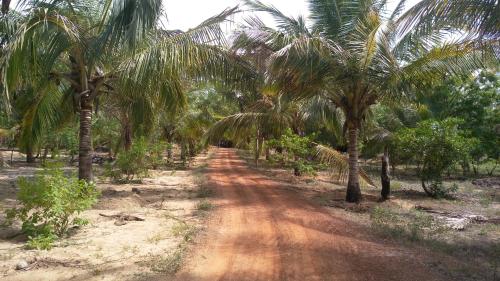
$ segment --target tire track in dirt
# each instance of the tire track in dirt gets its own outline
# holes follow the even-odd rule
[[[182,270],[177,274],[176,279],[180,281],[195,280],[233,280],[237,281],[252,280],[315,280],[319,281],[334,280],[358,280],[362,281],[375,280],[422,280],[429,281],[446,279],[426,267],[415,254],[406,249],[380,242],[366,234],[367,229],[353,225],[340,217],[333,216],[326,209],[311,204],[298,192],[284,188],[278,183],[248,168],[232,149],[218,149],[208,168],[208,176],[217,193],[215,201],[218,207],[211,219],[206,233]]]

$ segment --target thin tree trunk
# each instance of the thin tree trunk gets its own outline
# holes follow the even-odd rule
[[[124,147],[125,151],[129,151],[131,147],[132,143],[132,130],[130,122],[127,116],[123,120],[123,133]]]
[[[194,143],[193,142],[189,142],[189,153],[190,157],[195,157],[196,155],[196,147]]]
[[[47,158],[49,152],[49,148],[47,145],[44,149],[44,152],[42,156],[42,161],[45,162]]]
[[[32,145],[28,145],[28,147],[26,149],[26,162],[29,163],[33,163],[35,162],[35,158],[33,154],[33,150],[31,146]]]
[[[254,155],[255,165],[258,166],[258,162],[260,154],[260,151],[259,146],[260,148],[259,141],[259,130],[257,130],[255,141],[255,150]]]
[[[268,162],[270,159],[270,149],[266,144],[265,153],[265,158]]]
[[[169,163],[173,163],[173,156],[172,149],[172,145],[170,142],[167,148],[167,162]]]
[[[80,106],[81,106],[80,113],[80,123],[79,146],[79,179],[81,179],[89,182],[92,181],[92,155],[91,130],[92,108],[92,103],[87,92],[81,95]]]
[[[383,200],[387,200],[390,194],[390,187],[389,166],[389,155],[388,148],[386,145],[384,148],[384,153],[382,157],[381,181],[382,186],[381,195],[381,196]]]
[[[495,171],[497,167],[499,162],[498,159],[497,159],[494,166],[493,167],[489,172],[488,170],[488,176],[492,176],[494,171]]]
[[[181,144],[180,150],[181,149],[180,155],[181,161],[185,164],[187,157],[187,151],[186,153],[187,148],[185,143],[183,141]]]
[[[0,151],[0,168],[3,168],[5,165],[4,156],[3,158],[3,153],[4,152]]]
[[[359,182],[359,175],[358,152],[357,144],[358,132],[358,127],[350,127],[348,132],[349,136],[349,144],[348,148],[349,160],[349,174],[346,195],[346,202],[360,202],[362,198]]]

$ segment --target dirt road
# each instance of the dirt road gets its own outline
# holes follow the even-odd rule
[[[209,178],[217,191],[216,203],[218,207],[208,226],[208,230],[191,256],[188,263],[177,276],[177,280],[233,280],[237,281],[250,280],[358,280],[362,281],[375,280],[446,280],[423,264],[422,259],[409,250],[379,241],[368,234],[369,230],[355,225],[333,215],[323,208],[309,203],[301,194],[265,177],[257,172],[248,168],[232,149],[218,149],[209,167]]]

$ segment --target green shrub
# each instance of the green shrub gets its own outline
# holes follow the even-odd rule
[[[30,179],[22,177],[18,182],[20,189],[18,194],[18,198],[21,206],[6,211],[7,219],[7,223],[11,224],[16,218],[22,222],[22,230],[29,238],[28,246],[38,248],[47,249],[57,237],[61,237],[66,234],[69,227],[76,225],[84,225],[86,221],[76,217],[81,212],[90,208],[96,201],[99,193],[96,189],[94,184],[79,180],[73,176],[67,177],[61,168],[57,167],[51,167],[43,170],[37,173],[34,178]]]
[[[269,147],[282,149],[287,154],[277,154],[272,156],[271,162],[280,162],[284,164],[289,158],[291,161],[291,166],[293,167],[295,176],[310,175],[314,175],[316,172],[311,160],[314,155],[312,141],[311,139],[315,136],[301,136],[294,133],[288,128],[282,136],[278,139],[268,141]]]
[[[427,194],[433,197],[444,197],[455,191],[456,187],[445,187],[442,182],[444,172],[449,169],[459,162],[469,159],[471,150],[478,139],[468,138],[464,137],[464,132],[459,130],[458,126],[462,123],[459,119],[449,118],[441,121],[433,120],[428,120],[418,123],[417,128],[406,128],[398,131],[395,137],[395,143],[397,148],[397,152],[402,158],[411,159],[416,163],[419,168],[418,173],[422,183],[423,188]]]
[[[114,179],[121,179],[122,174],[126,176],[126,180],[131,180],[135,177],[141,178],[148,176],[148,156],[147,158],[148,146],[146,141],[143,137],[134,142],[129,150],[119,153],[115,163],[115,167],[122,173],[115,176],[120,177]]]
[[[149,164],[152,169],[156,169],[165,163],[164,158],[164,152],[167,146],[165,142],[157,142],[149,145],[150,149],[148,160]]]
[[[213,204],[210,201],[206,200],[202,200],[196,204],[196,209],[200,211],[208,211],[214,208]]]
[[[41,233],[36,236],[29,236],[29,239],[26,244],[26,248],[29,249],[48,250],[52,248],[53,244],[57,239],[58,237],[55,235],[51,233]]]
[[[311,164],[307,162],[302,160],[299,160],[295,162],[294,167],[296,170],[298,175],[313,175],[313,176],[317,174],[314,166]]]

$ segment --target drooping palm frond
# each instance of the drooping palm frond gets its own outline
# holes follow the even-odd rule
[[[327,164],[332,170],[332,174],[336,174],[338,181],[343,183],[347,182],[349,170],[348,158],[347,156],[332,148],[327,146],[318,144],[316,147],[316,155],[320,162]],[[363,169],[359,169],[359,176],[363,183],[369,186],[376,187],[376,186],[369,176],[366,173]]]
[[[174,76],[178,76],[182,73],[184,77],[201,81],[209,81],[225,83],[229,86],[239,88],[252,87],[252,79],[251,72],[246,64],[217,45],[223,42],[223,33],[218,25],[228,16],[236,11],[232,9],[206,21],[197,27],[186,32],[160,32],[160,37],[154,37],[144,43],[142,47],[135,51],[133,55],[122,63],[120,75],[126,79],[130,79],[136,84],[143,88],[150,87],[155,84],[157,89],[161,87],[162,82]]]
[[[276,21],[278,29],[283,31],[284,34],[299,36],[306,34],[311,34],[306,24],[305,19],[301,16],[295,18],[287,16],[274,6],[265,4],[258,0],[246,0],[245,3],[252,11],[265,12],[272,16],[275,21]]]
[[[281,131],[289,125],[289,120],[287,120],[282,116],[268,112],[247,112],[231,115],[223,118],[215,123],[206,133],[204,138],[211,142],[220,140],[226,135],[237,142],[246,140],[249,137],[255,135],[255,130],[259,129],[262,134],[268,134],[270,135],[274,132]]]
[[[466,31],[469,35],[476,36],[481,40],[498,38],[500,35],[500,23],[497,18],[500,12],[500,7],[497,0],[456,0],[452,1],[442,0],[421,0],[402,15],[397,21],[400,28],[400,33],[404,33],[411,29],[415,29],[421,32],[426,32],[438,30],[451,29]]]
[[[104,9],[101,22],[106,23],[103,31],[99,40],[99,48],[109,44],[110,48],[115,47],[119,44],[125,44],[132,48],[136,46],[140,41],[146,38],[150,30],[156,27],[158,21],[162,13],[162,0],[106,0],[104,4]]]
[[[346,142],[344,134],[345,122],[345,117],[342,111],[324,96],[319,95],[314,97],[302,107],[303,114],[306,121],[311,124],[319,124],[323,126],[332,136],[334,138],[337,145],[345,145]]]
[[[58,86],[52,83],[47,83],[45,87],[27,90],[30,94],[26,93],[20,98],[25,101],[18,100],[19,106],[26,108],[19,110],[23,113],[20,129],[19,144],[21,148],[32,147],[40,143],[42,137],[61,128],[74,117],[74,113],[71,100],[73,96],[68,93],[68,88],[63,86]],[[24,105],[19,104],[24,102]]]

